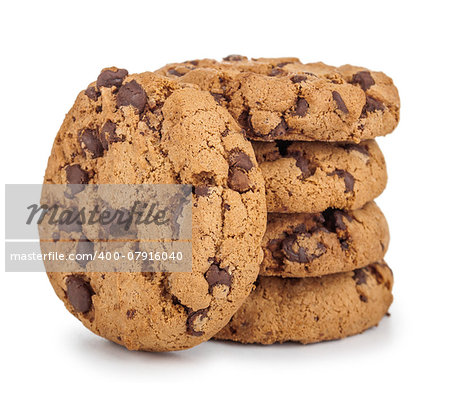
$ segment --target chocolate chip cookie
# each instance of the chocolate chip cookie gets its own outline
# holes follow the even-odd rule
[[[393,300],[392,292],[393,278],[390,268],[383,261],[349,272],[311,278],[293,278],[259,277],[256,288],[225,328],[215,335],[215,339],[230,340],[247,343],[271,344],[277,342],[296,341],[304,344],[342,338],[359,333],[377,324],[387,312]]]
[[[208,59],[190,61],[166,65],[156,72],[182,81],[196,84],[202,89],[210,92],[218,102],[225,106],[245,130],[249,139],[268,141],[280,140],[315,141],[349,141],[358,142],[391,133],[398,123],[400,102],[397,90],[390,78],[381,72],[374,72],[365,68],[346,65],[338,68],[321,63],[302,64],[297,58],[259,59],[249,60],[244,56],[232,55],[219,62]]]
[[[334,273],[351,271],[357,268],[363,267],[374,261],[381,261],[386,253],[389,243],[389,231],[387,222],[382,212],[374,202],[369,202],[363,208],[352,211],[344,211],[330,208],[321,213],[310,214],[306,213],[289,214],[271,213],[268,216],[267,230],[262,242],[264,257],[260,272],[264,276],[299,277],[321,276]]]
[[[381,194],[387,184],[387,175],[385,161],[382,153],[374,139],[359,144],[311,142],[301,142],[281,141],[268,143],[264,142],[253,142],[257,160],[263,173],[266,184],[267,207],[269,212],[306,212],[311,213],[325,211],[328,207],[347,210],[358,209]]]
[[[190,348],[208,339],[224,326],[247,297],[258,274],[262,253],[260,246],[266,223],[266,212],[263,177],[258,167],[251,144],[244,138],[241,129],[228,112],[216,102],[210,94],[192,86],[151,73],[131,74],[122,69],[110,68],[103,70],[96,81],[79,94],[56,137],[45,175],[45,184],[192,184],[192,272],[161,273],[133,272],[48,273],[56,293],[71,313],[96,334],[134,350],[163,351]]]

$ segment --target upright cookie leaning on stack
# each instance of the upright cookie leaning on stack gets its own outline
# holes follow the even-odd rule
[[[372,200],[385,189],[387,178],[384,158],[373,138],[391,133],[399,121],[399,96],[391,79],[382,73],[348,65],[337,68],[320,63],[302,64],[297,58],[257,59],[249,60],[242,56],[230,55],[221,62],[207,59],[167,65],[156,72],[177,80],[196,84],[202,89],[210,92],[220,104],[227,108],[245,130],[248,138],[254,140],[255,153],[265,178],[267,203],[269,215],[267,232],[263,241],[264,258],[256,288],[239,311],[215,338],[245,342],[268,343],[290,341],[306,343],[339,338],[358,333],[378,323],[392,302],[392,273],[383,260],[389,241],[389,232],[384,216]]]
[[[45,176],[46,184],[139,184],[144,183],[193,184],[192,273],[126,273],[122,272],[48,273],[52,286],[69,311],[94,333],[134,350],[160,351],[186,349],[209,339],[223,327],[247,297],[257,276],[262,256],[261,242],[266,222],[264,183],[250,143],[243,137],[241,129],[225,109],[218,105],[210,95],[191,85],[180,83],[152,73],[128,74],[126,70],[111,68],[102,71],[97,80],[79,94],[74,105],[67,115],[54,143]]]

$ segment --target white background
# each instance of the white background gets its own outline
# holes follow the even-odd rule
[[[187,351],[163,354],[129,352],[92,334],[65,310],[42,273],[1,273],[1,347],[3,392],[98,392],[170,391],[248,392],[387,392],[419,389],[438,392],[449,391],[449,284],[450,278],[449,235],[449,172],[450,114],[449,14],[444,1],[353,1],[274,1],[268,2],[220,1],[90,1],[17,1],[1,2],[0,118],[1,174],[3,183],[41,183],[55,133],[78,93],[95,79],[102,67],[114,65],[136,72],[155,69],[168,62],[205,57],[220,58],[234,52],[253,57],[298,56],[303,62],[320,61],[335,65],[349,63],[384,71],[393,78],[400,91],[402,105],[400,126],[392,135],[379,139],[388,164],[389,185],[378,201],[391,225],[391,245],[387,258],[395,273],[394,301],[390,318],[385,318],[378,327],[358,336],[339,341],[308,346],[290,344],[265,347],[210,342]]]

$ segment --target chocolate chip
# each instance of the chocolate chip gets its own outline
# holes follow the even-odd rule
[[[89,177],[87,172],[81,169],[80,165],[76,164],[72,165],[70,165],[65,168],[67,181],[70,184],[87,184],[89,181]]]
[[[117,209],[110,208],[109,206],[104,206],[103,211],[107,215],[107,217],[111,218],[115,217],[115,220],[106,220],[100,223],[102,225],[101,229],[102,229],[104,238],[125,239],[137,239],[136,236],[136,226],[132,224],[130,228],[129,222],[132,215],[130,210],[124,207]]]
[[[345,114],[348,114],[349,112],[346,105],[341,96],[337,91],[333,91],[332,94],[332,96],[335,102],[336,102],[337,108]]]
[[[383,284],[385,281],[383,276],[378,267],[383,265],[379,263],[373,263],[366,267],[369,271],[375,278],[378,284]]]
[[[104,150],[108,150],[110,144],[121,141],[122,139],[118,137],[115,131],[116,131],[116,124],[109,120],[107,120],[105,124],[103,126],[100,131],[100,139],[102,146]]]
[[[308,102],[303,98],[299,98],[297,102],[295,111],[296,115],[301,116],[299,117],[304,117],[307,113],[309,106]]]
[[[329,231],[335,233],[338,229],[345,231],[347,227],[344,221],[344,216],[350,223],[353,219],[348,213],[337,209],[329,208],[323,212],[322,211],[322,215],[324,219],[324,227]]]
[[[62,231],[69,233],[73,232],[78,233],[80,233],[82,230],[82,226],[79,222],[75,220],[76,221],[71,221],[67,223],[63,223],[59,224],[58,225],[59,230]]]
[[[221,104],[224,99],[225,101],[225,96],[223,94],[217,93],[210,93],[218,104]]]
[[[308,79],[307,78],[305,75],[293,75],[295,76],[291,77],[291,81],[294,83],[300,83]]]
[[[102,128],[102,133],[105,134],[110,134],[115,133],[116,128],[116,124],[110,120],[107,120],[103,127]]]
[[[143,112],[144,109],[147,102],[147,96],[145,92],[141,86],[134,80],[133,80],[120,87],[117,97],[117,103],[118,107],[131,105],[138,109],[139,112]]]
[[[357,285],[367,284],[367,275],[364,268],[360,268],[362,269],[357,269],[353,271],[354,275],[353,274],[353,279],[354,279]]]
[[[269,76],[277,76],[284,73],[284,70],[283,70],[279,68],[273,68],[270,72]]]
[[[231,189],[239,192],[240,193],[244,193],[250,189],[250,180],[246,172],[239,168],[235,167],[231,167],[229,171],[228,180],[228,185]]]
[[[94,243],[92,242],[84,236],[82,236],[78,242],[76,250],[76,254],[81,256],[79,256],[76,260],[79,265],[84,268],[86,267],[87,263],[88,263],[93,259],[94,251]]]
[[[168,74],[171,75],[179,77],[183,76],[185,74],[183,74],[179,72],[175,69],[173,68],[168,70]]]
[[[206,273],[205,277],[209,285],[209,291],[212,295],[213,288],[218,285],[224,285],[230,287],[232,282],[232,277],[226,269],[220,268],[218,264],[212,264]]]
[[[366,296],[362,294],[360,296],[360,300],[365,303],[369,302],[368,301],[368,300],[367,296]]]
[[[235,54],[231,54],[233,55],[229,55],[223,58],[223,61],[242,61],[248,59],[244,56],[239,55]]]
[[[105,70],[101,72],[97,79],[97,88],[103,87],[110,88],[114,86],[119,87],[122,85],[123,81],[128,74],[128,71],[124,69],[118,69],[117,71],[109,70]]]
[[[356,151],[366,156],[370,156],[370,154],[367,146],[361,143],[359,144],[353,144],[349,143],[351,144],[340,144],[339,146],[347,151]]]
[[[249,115],[249,111],[247,110],[241,113],[238,118],[238,122],[243,128],[248,129],[248,130],[252,128],[251,119],[251,115]]]
[[[367,95],[366,98],[366,103],[364,107],[363,106],[362,114],[366,114],[368,112],[374,112],[378,110],[380,111],[384,111],[385,107],[381,102],[377,100],[372,97]]]
[[[59,230],[67,233],[76,232],[82,232],[82,226],[81,215],[77,207],[71,207],[62,212],[59,218],[58,222],[58,226]]]
[[[132,318],[133,320],[136,314],[136,310],[134,309],[130,309],[128,310],[127,310],[126,314],[127,318],[131,320]]]
[[[209,195],[211,193],[212,189],[211,187],[204,185],[194,186],[194,194],[200,197],[204,197]]]
[[[303,247],[298,246],[298,250],[296,251],[293,250],[293,246],[296,240],[296,236],[295,235],[291,235],[282,241],[282,250],[287,258],[288,260],[301,263],[305,263],[309,262],[306,251]]]
[[[242,151],[239,151],[232,153],[230,157],[229,158],[229,165],[232,167],[236,167],[241,168],[248,171],[252,169],[254,165],[249,156],[243,152]]]
[[[241,151],[236,151],[230,155],[229,160],[230,170],[229,168],[228,185],[229,187],[234,190],[242,193],[250,189],[250,180],[246,172],[250,170],[254,165],[249,156]]]
[[[294,250],[294,245],[297,240],[297,234],[293,234],[288,236],[283,240],[281,244],[283,253],[289,261],[301,263],[308,263],[321,256],[325,253],[326,247],[322,243],[318,242],[317,244],[317,248],[319,252],[316,254],[309,254],[306,249],[302,247],[297,245],[297,250]]]
[[[206,308],[207,309],[202,309],[195,312],[191,312],[188,316],[186,324],[187,326],[187,333],[193,336],[200,336],[204,335],[204,331],[196,331],[195,328],[195,321],[198,319],[202,320],[203,319],[207,316],[208,309]]]
[[[89,129],[85,129],[81,131],[79,138],[80,144],[82,148],[92,154],[92,157],[95,158],[102,157],[104,149],[102,144],[99,138],[97,130]]]
[[[280,238],[270,239],[266,246],[272,256],[273,260],[278,264],[273,268],[279,272],[283,271],[285,264],[284,259],[285,261],[285,254],[283,253],[282,246],[283,239]]]
[[[270,132],[270,135],[275,138],[283,135],[288,131],[288,127],[284,119],[281,119],[280,123]]]
[[[85,91],[85,95],[89,98],[94,101],[97,101],[98,97],[102,94],[100,92],[96,90],[94,86],[90,86],[92,87],[88,87]]]
[[[70,165],[65,168],[67,181],[69,184],[68,189],[65,193],[66,197],[70,199],[74,197],[74,195],[81,192],[85,189],[84,185],[88,183],[89,179],[88,173],[82,169],[77,163],[76,165]]]
[[[93,292],[88,282],[78,276],[71,276],[66,279],[67,291],[67,296],[68,300],[73,307],[77,312],[84,313],[88,312],[91,308],[92,304],[92,299],[91,299]]]
[[[345,189],[345,193],[352,192],[354,189],[354,182],[355,182],[354,178],[351,174],[344,170],[338,169],[337,168],[334,172],[326,174],[329,176],[337,175],[339,178],[343,178],[344,179]]]
[[[338,239],[340,243],[341,249],[345,251],[349,249],[349,244],[351,240],[348,233],[346,232],[347,226],[344,220],[344,216],[348,222],[353,221],[353,217],[348,213],[344,211],[331,208],[329,208],[321,214],[324,219],[323,223],[323,227],[328,231],[332,232],[338,235]]]
[[[359,84],[364,91],[365,91],[375,84],[375,82],[370,73],[371,72],[365,71],[361,71],[353,75],[352,79],[352,83],[355,84]]]
[[[316,170],[316,167],[305,155],[300,152],[292,152],[287,156],[290,156],[296,159],[296,165],[302,172],[302,178],[305,179],[314,175]]]

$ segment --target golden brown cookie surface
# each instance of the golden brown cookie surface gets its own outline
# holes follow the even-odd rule
[[[267,229],[262,242],[264,257],[260,272],[261,276],[274,276],[298,278],[319,276],[350,271],[367,265],[374,261],[381,261],[386,253],[389,243],[389,231],[387,222],[382,212],[374,202],[369,202],[363,208],[352,211],[329,209],[321,213],[309,214],[305,213],[293,214],[285,214],[269,213]]]
[[[243,136],[240,128],[226,110],[216,103],[210,94],[152,73],[129,74],[126,70],[111,68],[102,71],[97,80],[79,94],[74,105],[67,115],[54,143],[45,176],[45,184],[193,184],[192,231],[192,246],[193,252],[192,273],[87,273],[82,275],[71,273],[48,273],[54,289],[65,305],[84,325],[97,334],[134,350],[160,351],[186,349],[205,341],[222,328],[248,295],[257,276],[262,255],[260,245],[265,228],[266,214],[263,179],[250,144]]]
[[[302,64],[297,58],[253,59],[249,61],[246,57],[234,55],[226,58],[221,62],[209,59],[197,60],[166,65],[156,72],[182,81],[196,84],[202,89],[210,92],[239,122],[244,128],[249,138],[256,140],[271,141],[275,140],[320,141],[349,141],[358,142],[391,133],[398,123],[400,102],[397,90],[391,79],[382,72],[374,72],[364,68],[347,65],[338,68],[321,63]]]
[[[381,194],[387,184],[387,174],[385,161],[382,153],[374,139],[357,144],[350,144],[315,142],[294,142],[288,141],[268,142],[253,142],[255,153],[266,183],[267,206],[268,212],[308,212],[312,213],[321,212],[330,207],[340,209],[358,209]]]
[[[304,344],[342,338],[359,333],[377,324],[387,312],[393,300],[392,292],[393,278],[390,268],[383,262],[373,264],[351,272],[336,274],[315,278],[291,278],[259,277],[256,288],[225,328],[215,335],[215,339],[230,340],[245,343],[254,343],[269,344],[290,341],[299,342]]]

